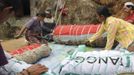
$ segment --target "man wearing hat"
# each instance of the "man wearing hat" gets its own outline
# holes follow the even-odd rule
[[[133,24],[134,24],[134,3],[130,2],[126,2],[124,5],[124,10],[127,14],[128,12],[128,16],[124,19],[127,21]]]

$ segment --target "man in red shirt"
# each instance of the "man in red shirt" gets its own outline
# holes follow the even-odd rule
[[[130,2],[126,2],[124,5],[124,11],[129,14],[125,19],[127,21],[133,24],[134,24],[134,3]]]

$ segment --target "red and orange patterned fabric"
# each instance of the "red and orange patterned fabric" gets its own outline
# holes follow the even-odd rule
[[[57,26],[54,30],[54,33],[52,34],[57,35],[81,35],[88,34],[92,34],[96,33],[99,29],[100,28],[100,24],[94,25],[96,24],[92,24],[88,25],[61,25]]]
[[[36,48],[41,46],[41,44],[30,44],[32,45],[25,46],[16,50],[13,50],[10,54],[12,55],[21,54],[25,52],[25,51],[32,50]]]

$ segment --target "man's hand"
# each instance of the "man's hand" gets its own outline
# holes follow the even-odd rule
[[[48,71],[48,68],[45,66],[38,64],[34,64],[36,65],[33,65],[30,67],[26,69],[29,73],[31,75],[41,75],[39,74],[44,73]]]
[[[18,35],[13,38],[17,39],[21,37],[22,36]]]
[[[85,44],[87,46],[91,46],[91,42],[90,41],[86,41]]]

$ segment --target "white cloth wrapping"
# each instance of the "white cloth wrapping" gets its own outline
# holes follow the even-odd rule
[[[126,72],[134,72],[134,55],[133,53],[117,51],[94,51],[92,52],[78,52],[71,58],[69,57],[64,60],[61,65],[62,65],[60,72],[60,75],[115,75]]]
[[[5,66],[0,67],[0,75],[17,75],[15,74],[22,71],[22,70],[27,68],[31,66],[31,64],[28,64],[23,61],[18,61],[17,59],[13,58],[12,57],[9,53],[5,52],[6,58],[7,56],[8,64],[4,65]]]
[[[16,72],[14,73],[20,72],[24,69],[26,69],[31,66],[31,64],[27,64],[27,63],[23,61],[19,61],[14,58],[10,59],[8,64],[4,66],[6,67],[4,68],[7,68],[8,72]]]
[[[32,65],[30,64],[28,64],[23,61],[19,61],[14,58],[10,58],[12,59],[8,60],[9,63],[2,67],[0,67],[0,75],[15,75],[20,72],[24,69],[26,69]]]

